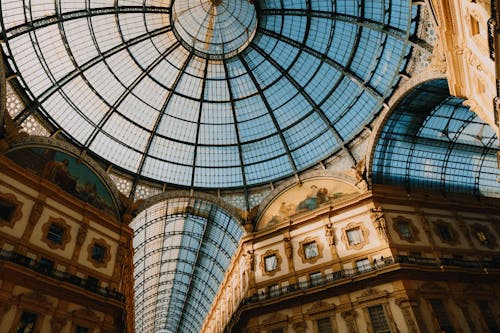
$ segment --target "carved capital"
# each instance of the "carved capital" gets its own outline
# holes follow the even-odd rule
[[[51,332],[54,333],[60,333],[61,331],[67,323],[67,320],[64,318],[57,317],[53,317],[50,321],[51,328]]]

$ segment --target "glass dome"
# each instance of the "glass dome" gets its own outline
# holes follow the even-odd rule
[[[120,169],[143,178],[177,185],[201,188],[233,188],[261,184],[296,174],[346,147],[376,115],[393,89],[406,65],[411,46],[410,37],[414,33],[416,11],[409,0],[363,1],[342,0],[331,1],[159,0],[25,1],[7,0],[1,2],[3,45],[10,66],[29,95],[31,104],[18,118],[38,111],[54,126],[84,149],[89,150]]]

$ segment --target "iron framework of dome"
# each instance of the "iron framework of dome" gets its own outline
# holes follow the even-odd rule
[[[120,169],[142,178],[183,186],[203,188],[230,188],[255,185],[283,178],[306,169],[347,146],[377,114],[399,80],[399,74],[406,66],[411,47],[410,37],[415,32],[417,11],[408,0],[386,1],[273,1],[213,0],[82,1],[34,2],[7,0],[2,2],[1,26],[8,63],[31,100],[31,104],[16,117],[19,122],[33,113],[38,113],[80,146],[101,157]]]

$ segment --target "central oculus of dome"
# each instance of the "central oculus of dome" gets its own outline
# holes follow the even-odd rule
[[[254,5],[247,0],[178,0],[174,2],[172,10],[172,24],[174,33],[181,43],[189,50],[202,57],[210,59],[224,59],[229,58],[237,54],[247,47],[253,38],[255,34],[257,26],[257,18]]]

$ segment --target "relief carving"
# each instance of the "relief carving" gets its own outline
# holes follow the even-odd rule
[[[379,207],[372,208],[370,214],[371,219],[378,234],[380,238],[386,241],[387,242],[389,242],[389,238],[388,233],[387,226],[382,207],[378,206]]]
[[[332,224],[330,223],[325,226],[325,236],[328,242],[328,244],[330,247],[334,247],[335,245],[335,229],[334,229]]]

